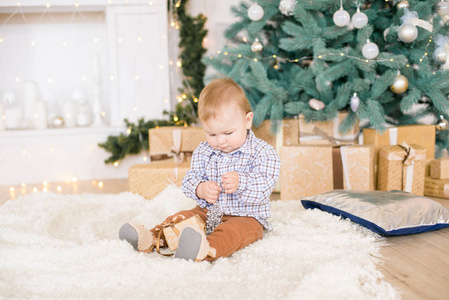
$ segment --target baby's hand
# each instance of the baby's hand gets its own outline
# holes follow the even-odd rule
[[[209,203],[215,203],[218,199],[218,197],[221,191],[221,188],[216,182],[212,181],[204,181],[206,182],[201,182],[198,186],[196,190],[196,195],[197,193],[198,198],[206,200]]]
[[[233,171],[222,175],[222,179],[223,187],[226,193],[233,193],[238,189],[239,183],[239,176],[237,172]]]

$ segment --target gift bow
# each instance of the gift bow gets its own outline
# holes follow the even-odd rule
[[[354,143],[357,141],[359,134],[358,132],[353,138],[343,139],[336,138],[327,134],[326,132],[316,127],[314,127],[312,131],[312,133],[301,133],[299,134],[303,137],[312,136],[316,136],[316,135],[320,136],[324,139],[328,140],[334,145],[338,144],[338,142],[350,143]]]
[[[173,141],[173,145],[167,155],[174,158],[174,162],[176,163],[180,163],[184,160],[185,156],[185,154],[184,153],[180,151],[181,147],[182,134],[181,129],[174,129],[172,132]]]
[[[151,161],[163,160],[172,157],[174,158],[174,162],[179,164],[183,162],[185,158],[191,156],[193,152],[191,151],[181,151],[182,132],[181,129],[173,129],[172,131],[173,145],[170,149],[168,153],[162,154],[150,155]]]
[[[406,153],[406,154],[403,161],[402,162],[404,166],[411,166],[416,158],[416,150],[405,142],[397,146],[401,147]]]
[[[409,145],[404,141],[403,143],[398,145],[400,147],[404,150],[406,154],[402,162],[403,164],[403,172],[402,190],[408,192],[412,192],[413,181],[414,173],[414,162],[417,157],[415,149]]]

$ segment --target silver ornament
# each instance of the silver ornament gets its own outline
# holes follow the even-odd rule
[[[377,57],[379,53],[379,49],[377,45],[376,44],[371,42],[368,39],[367,42],[362,48],[362,53],[365,58],[369,59],[373,59]]]
[[[449,123],[446,119],[445,120],[443,116],[440,116],[440,120],[436,125],[436,129],[442,131],[448,130],[449,124]]]
[[[214,230],[222,221],[223,213],[219,204],[217,202],[213,204],[213,205],[208,211],[206,217],[206,224],[205,228],[206,232],[206,235],[210,235]]]
[[[409,43],[413,42],[417,38],[418,34],[418,30],[415,25],[407,23],[402,25],[401,26],[398,32],[398,37],[402,42]]]
[[[437,63],[441,64],[445,64],[447,60],[448,56],[448,54],[444,46],[440,46],[436,48],[433,54],[433,58]]]
[[[350,20],[350,16],[348,12],[341,7],[340,9],[336,11],[333,15],[333,20],[336,26],[343,27],[349,24]]]
[[[368,18],[366,14],[362,12],[361,13],[359,8],[358,7],[357,11],[352,17],[351,21],[353,25],[355,28],[360,29],[367,25],[368,21]]]
[[[436,10],[438,15],[441,16],[449,15],[449,2],[443,1],[442,1],[438,3],[437,6]]]
[[[408,8],[409,6],[409,2],[407,1],[402,1],[397,4],[397,8],[400,9]]]
[[[313,98],[309,100],[309,105],[312,109],[317,111],[321,110],[325,108],[325,104],[321,101]]]
[[[263,8],[256,3],[249,7],[247,13],[249,18],[253,21],[258,21],[262,19],[264,14],[264,12]]]
[[[355,112],[356,112],[358,108],[360,103],[360,99],[357,95],[357,93],[354,93],[350,100],[350,106],[352,111]]]
[[[291,16],[293,15],[293,11],[295,8],[297,4],[297,0],[281,0],[279,5],[279,9],[281,13],[287,16]]]
[[[259,52],[263,50],[263,46],[261,42],[256,38],[254,42],[253,42],[251,46],[251,50],[254,52]]]

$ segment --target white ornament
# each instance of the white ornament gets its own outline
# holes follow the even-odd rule
[[[314,110],[318,110],[316,111],[324,109],[325,105],[322,101],[321,101],[313,98],[309,100],[309,106]]]
[[[412,24],[408,23],[406,23],[400,26],[398,33],[398,37],[402,42],[409,43],[413,42],[417,38],[418,34],[418,30],[416,26]]]
[[[263,50],[263,46],[258,39],[257,37],[251,46],[251,50],[254,52],[259,52]]]
[[[445,64],[447,60],[448,56],[448,54],[444,46],[440,46],[436,48],[433,54],[433,57],[436,62],[440,64]]]
[[[297,0],[281,0],[279,5],[279,9],[281,13],[287,16],[291,16],[293,15],[293,11],[297,4]]]
[[[341,7],[340,9],[336,11],[333,15],[333,20],[336,26],[343,27],[349,24],[350,20],[350,16],[348,12]]]
[[[449,2],[443,1],[442,1],[438,3],[437,6],[436,10],[438,15],[442,16],[449,15]]]
[[[249,8],[247,12],[249,18],[253,21],[258,21],[262,19],[264,15],[264,11],[263,8],[256,3],[249,7]]]
[[[409,2],[407,1],[402,1],[397,4],[397,8],[400,9],[408,8],[409,6]]]
[[[351,21],[354,27],[358,29],[362,28],[367,25],[368,21],[368,18],[366,14],[362,12],[361,13],[359,8],[358,7],[357,11],[352,17]]]
[[[355,94],[351,97],[350,102],[350,106],[352,111],[355,112],[356,112],[358,108],[360,103],[360,99],[357,95],[357,93],[353,93]]]
[[[369,59],[373,59],[377,57],[379,53],[379,49],[377,45],[374,43],[370,42],[370,40],[367,40],[367,42],[362,48],[362,53],[365,58]]]

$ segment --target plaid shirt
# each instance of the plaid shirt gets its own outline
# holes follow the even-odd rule
[[[239,174],[239,185],[237,191],[231,194],[222,191],[219,196],[218,201],[222,210],[225,215],[244,216],[253,217],[262,224],[264,228],[270,230],[272,227],[267,221],[271,214],[270,197],[279,176],[280,164],[280,160],[274,148],[261,139],[256,138],[253,132],[250,129],[245,142],[240,148],[230,153],[224,153],[209,146],[207,142],[201,143],[193,153],[191,164],[191,168],[186,174],[183,180],[181,188],[187,197],[194,199],[200,207],[209,209],[212,205],[203,199],[199,199],[196,195],[196,188],[201,182],[208,181],[214,181],[221,184],[221,176],[228,172],[234,171]]]

